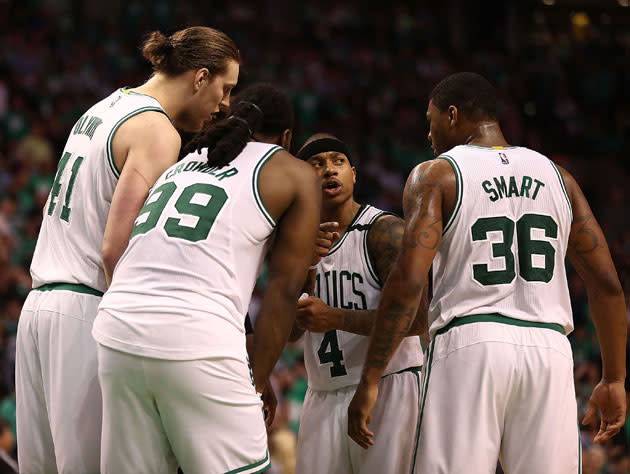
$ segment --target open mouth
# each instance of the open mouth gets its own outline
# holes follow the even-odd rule
[[[336,181],[332,180],[323,184],[322,188],[325,193],[331,196],[337,195],[342,189],[342,187],[340,183]]]

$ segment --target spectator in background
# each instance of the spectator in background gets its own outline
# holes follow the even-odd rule
[[[13,455],[15,447],[15,438],[8,421],[4,418],[0,418],[0,474],[18,474],[18,465]]]

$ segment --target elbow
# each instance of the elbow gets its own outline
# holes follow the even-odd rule
[[[101,254],[101,258],[103,266],[108,282],[110,281],[116,264],[118,259],[117,258],[116,253],[112,247],[105,242],[102,247]]]
[[[591,286],[587,284],[587,290],[593,290],[600,295],[611,298],[623,297],[623,289],[617,275],[616,271],[612,270],[605,274],[600,274]]]

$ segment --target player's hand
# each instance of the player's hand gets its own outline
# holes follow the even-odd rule
[[[320,224],[316,242],[314,254],[311,265],[317,264],[321,259],[327,255],[330,249],[340,237],[340,233],[338,232],[339,226],[339,222],[325,222]]]
[[[626,395],[623,381],[615,382],[605,382],[601,380],[594,389],[588,403],[586,414],[581,423],[585,425],[594,424],[597,422],[597,411],[601,412],[601,417],[600,428],[594,439],[594,443],[601,443],[611,438],[619,432],[625,421],[626,409]]]
[[[296,321],[297,325],[301,328],[316,333],[321,333],[338,328],[338,319],[336,310],[327,305],[320,299],[311,295],[309,297],[301,299],[297,302]]]
[[[375,443],[373,442],[374,433],[368,430],[367,426],[371,421],[371,413],[378,396],[378,384],[367,385],[362,381],[358,386],[356,391],[348,407],[348,435],[365,450]]]
[[[268,381],[261,395],[265,417],[265,422],[268,429],[274,421],[277,404],[277,399],[274,392],[270,382]]]

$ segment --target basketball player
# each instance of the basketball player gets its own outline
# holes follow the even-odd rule
[[[581,465],[571,347],[565,335],[574,329],[564,263],[566,254],[585,282],[602,353],[603,377],[591,396],[586,421],[595,420],[597,408],[603,416],[595,442],[607,440],[620,430],[625,416],[624,380],[626,327],[624,296],[604,237],[576,181],[542,154],[506,143],[498,123],[495,89],[482,77],[472,73],[457,73],[441,81],[432,92],[426,116],[430,124],[429,138],[438,159],[419,165],[409,177],[404,194],[406,224],[403,248],[386,284],[361,382],[349,409],[349,434],[360,443],[367,443],[373,433],[365,426],[377,395],[378,380],[405,327],[412,321],[432,261],[433,294],[428,317],[430,336],[420,415],[420,437],[415,473],[494,473],[498,457],[508,473],[578,473]]]
[[[262,85],[246,88],[234,102],[231,116],[217,123],[190,143],[192,152],[158,179],[136,221],[129,246],[115,270],[113,282],[100,305],[93,332],[98,343],[99,377],[102,389],[104,410],[101,471],[105,473],[174,472],[178,462],[185,474],[238,472],[244,474],[261,472],[269,466],[266,431],[260,395],[287,339],[294,321],[296,302],[312,256],[318,227],[321,190],[313,169],[281,148],[290,144],[293,114],[287,95],[270,86]],[[274,239],[269,260],[269,282],[254,329],[255,334],[252,364],[254,387],[247,358],[244,322],[254,284],[273,233]]]
[[[385,371],[379,387],[388,397],[396,400],[395,405],[384,399],[375,407],[374,422],[381,429],[374,450],[364,451],[347,437],[347,406],[359,380],[382,286],[400,247],[404,224],[400,218],[368,205],[361,205],[353,199],[356,171],[350,160],[350,154],[345,144],[331,135],[317,134],[310,138],[298,153],[298,157],[306,160],[319,174],[322,190],[322,229],[320,241],[331,242],[339,237],[315,267],[314,296],[299,300],[296,321],[305,330],[305,362],[309,385],[302,411],[298,436],[297,474],[401,473],[409,469],[416,439],[416,422],[422,354],[418,336],[405,338]]]
[[[207,27],[191,27],[167,37],[158,32],[151,33],[144,45],[143,54],[153,64],[154,74],[145,84],[133,89],[119,89],[86,111],[70,132],[44,212],[44,217],[31,266],[33,288],[23,306],[17,335],[16,378],[17,429],[20,468],[23,473],[95,472],[99,470],[101,419],[101,398],[97,375],[96,345],[91,335],[92,324],[101,298],[117,262],[126,247],[136,217],[155,179],[178,158],[180,139],[175,127],[185,130],[200,130],[204,121],[229,104],[230,91],[237,84],[240,56],[234,43],[222,32]]]

